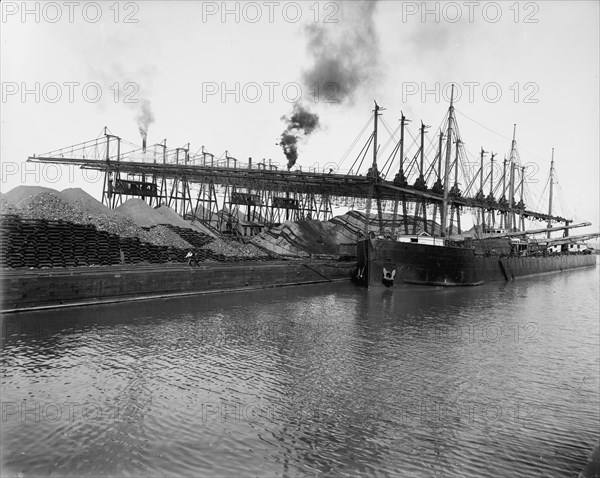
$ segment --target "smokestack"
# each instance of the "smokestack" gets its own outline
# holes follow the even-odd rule
[[[145,153],[146,153],[146,149],[147,141],[146,134],[142,134],[142,152]]]

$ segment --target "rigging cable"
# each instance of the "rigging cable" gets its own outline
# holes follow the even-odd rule
[[[351,151],[356,145],[364,133],[373,121],[373,116],[369,114],[369,118],[358,135],[355,138],[355,139],[341,158],[336,164],[336,165],[339,170],[340,165],[346,160]],[[359,155],[360,157],[360,152]]]

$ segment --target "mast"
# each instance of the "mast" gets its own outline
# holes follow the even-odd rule
[[[524,204],[523,200],[524,194],[524,186],[525,168],[523,165],[521,168],[521,175],[520,194],[519,209],[522,211],[524,208]],[[521,230],[525,230],[525,223],[523,214],[521,212],[520,217]]]
[[[438,168],[437,172],[438,180],[442,181],[441,180],[442,157],[442,151],[443,145],[444,133],[440,131],[439,139],[438,152]]]
[[[403,160],[404,129],[405,121],[405,117],[401,111],[401,128],[399,148],[400,154],[400,159],[399,172],[397,178],[402,182],[404,181]],[[398,208],[398,203],[400,195],[397,191],[396,193],[392,220],[391,233],[393,237],[396,231],[396,227]],[[405,207],[404,194],[403,197],[403,209],[405,212]],[[404,213],[403,221],[406,222],[406,218]],[[394,181],[396,184],[396,177]]]
[[[420,151],[420,166],[419,171],[420,177],[423,177],[424,165],[424,140],[425,130],[426,126],[424,125],[422,121],[421,120],[420,137],[420,142],[421,146]]]
[[[379,110],[381,109],[375,101],[374,118],[373,147],[373,160],[370,174],[371,174],[370,182],[366,204],[364,231],[365,238],[368,234],[369,216],[370,214],[372,199],[375,189],[375,184],[378,180],[377,161],[377,140],[378,122]],[[377,198],[379,224],[380,234],[382,231],[382,225],[381,202],[379,198]]]
[[[444,134],[441,130],[439,136],[438,152],[437,159],[438,157],[437,172],[437,179],[435,183],[432,188],[433,191],[439,194],[443,191],[442,178],[441,180],[442,156]],[[438,202],[434,202],[433,209],[433,220],[434,224],[437,218]],[[432,228],[433,228],[432,233],[435,234],[435,225],[433,225]]]
[[[453,191],[455,196],[458,196],[460,193],[458,186],[458,174],[459,156],[459,152],[460,146],[462,143],[458,137],[455,143],[456,146],[455,151],[455,161],[454,180]],[[459,206],[453,204],[453,209],[456,214],[457,228],[458,234],[461,234],[460,213]],[[451,219],[452,221],[453,214],[451,214]],[[452,223],[450,227],[452,230]]]
[[[491,162],[490,181],[490,199],[493,198],[493,183],[494,163],[494,158],[496,154],[492,152],[491,154],[491,158],[490,162]]]
[[[424,138],[426,130],[429,126],[425,125],[421,120],[420,136],[420,140],[421,144],[420,151],[419,177],[415,184],[415,188],[423,191],[427,189],[426,183],[424,177],[424,150],[425,146],[424,142]],[[423,211],[423,228],[424,232],[428,233],[427,220],[427,202],[425,198],[423,198],[421,204]],[[415,222],[415,229],[416,227],[416,220]]]
[[[404,177],[404,171],[403,167],[404,157],[404,129],[406,122],[406,118],[403,113],[402,111],[401,114],[401,124],[400,145],[400,170],[399,170],[401,177]]]
[[[505,198],[506,194],[506,172],[508,160],[507,161],[506,156],[503,161],[503,167],[502,186],[502,193]]]
[[[505,207],[507,203],[506,200],[506,175],[507,163],[508,161],[505,155],[503,162],[502,188],[502,197],[500,202],[502,203],[503,207]],[[501,227],[507,228],[506,219],[507,221],[507,213],[502,211],[501,220]]]
[[[491,152],[491,157],[490,162],[491,166],[490,173],[490,193],[488,198],[489,200],[489,204],[492,205],[494,204],[493,190],[494,168],[494,161],[495,153]],[[488,220],[488,224],[495,225],[495,216],[493,208],[490,209]]]
[[[377,154],[378,150],[377,141],[377,119],[379,115],[378,111],[381,109],[375,102],[376,107],[375,110],[375,125],[374,134],[373,157],[373,163],[374,181],[377,182],[379,181],[379,175],[377,165]],[[383,224],[382,205],[381,198],[377,191],[375,190],[377,209],[378,218],[379,234],[383,236]]]
[[[483,183],[484,177],[483,179],[484,163],[484,155],[488,152],[485,152],[482,146],[480,154],[480,190],[483,194]]]
[[[553,195],[553,188],[554,166],[554,148],[552,148],[551,166],[550,171],[550,177],[549,198],[549,202],[548,215],[552,217]],[[549,217],[547,225],[549,229],[551,226],[551,220]],[[550,231],[547,232],[547,238],[551,237]]]
[[[379,107],[375,101],[374,118],[374,131],[373,136],[374,134],[373,149],[373,161],[372,165],[373,169],[373,173],[376,178],[377,168],[377,143],[378,121],[378,115]]]
[[[403,165],[404,163],[404,142],[405,126],[407,121],[402,111],[401,113],[401,124],[400,163],[400,178],[404,187],[406,184]],[[402,199],[403,219],[405,234],[408,235],[408,231],[407,210],[406,197],[405,193],[402,193]]]
[[[480,189],[478,193],[478,197],[482,202],[484,199],[483,186],[484,176],[483,178],[484,166],[484,155],[488,152],[485,152],[482,146],[480,156]],[[481,233],[485,232],[485,209],[481,207],[480,211],[481,217]]]
[[[454,185],[455,189],[458,189],[458,170],[459,154],[459,150],[461,142],[458,138],[455,143],[455,151],[454,172]]]
[[[509,199],[508,197],[509,205],[509,225],[508,227],[509,229],[515,226],[514,222],[514,213],[512,210],[514,206],[514,195],[515,191],[514,176],[515,159],[516,143],[516,124],[514,124],[513,137],[511,145],[510,162],[510,171],[509,194]]]
[[[447,228],[448,190],[448,181],[451,150],[452,138],[452,125],[454,113],[453,101],[454,93],[454,85],[452,85],[451,92],[451,99],[449,109],[446,152],[443,188],[444,186],[441,216],[441,233],[442,237],[446,236]]]

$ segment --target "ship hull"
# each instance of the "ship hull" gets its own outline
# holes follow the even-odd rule
[[[508,281],[516,278],[585,267],[594,267],[596,263],[596,256],[592,254],[572,254],[529,256],[476,255],[474,251],[466,248],[401,242],[381,239],[360,241],[357,245],[357,267],[352,281],[365,286],[391,286],[405,283],[438,286],[473,286],[496,281]]]

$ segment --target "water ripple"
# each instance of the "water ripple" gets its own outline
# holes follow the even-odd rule
[[[342,284],[117,305],[4,318],[2,339],[3,465],[8,474],[84,476],[306,476],[397,476],[420,477],[573,476],[582,468],[592,445],[598,439],[599,375],[598,275],[594,269],[467,289],[415,287],[368,291]]]

